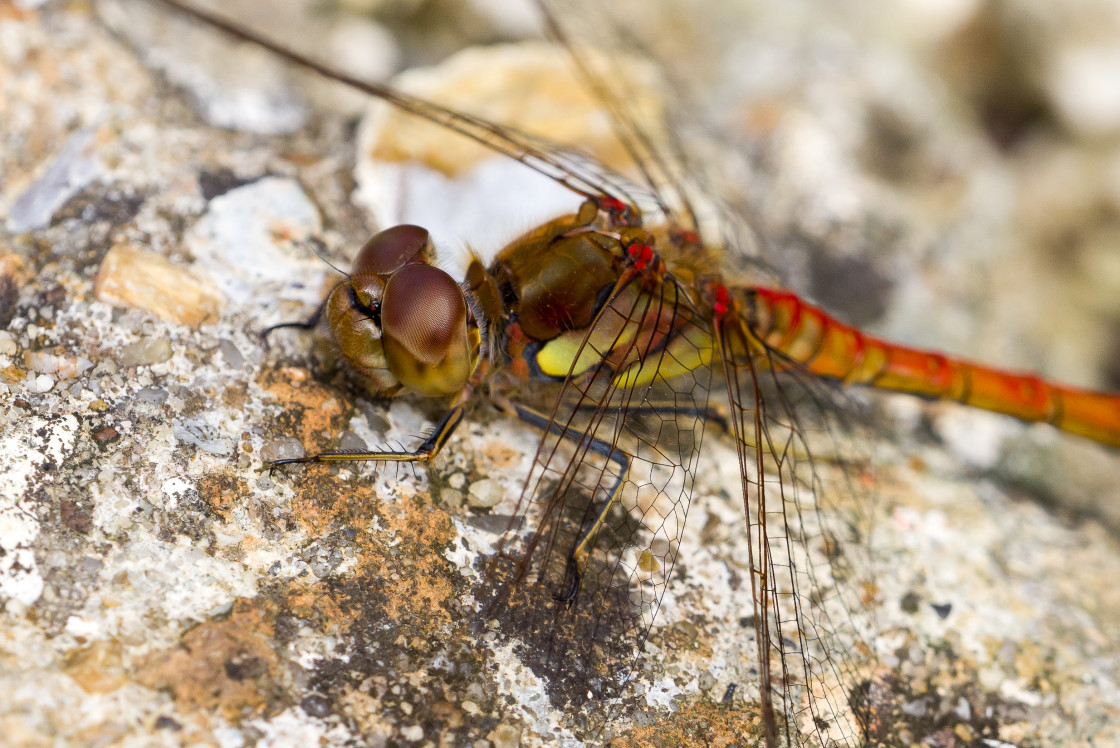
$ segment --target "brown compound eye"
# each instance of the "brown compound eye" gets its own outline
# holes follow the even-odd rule
[[[385,288],[381,308],[382,341],[389,368],[402,384],[422,394],[433,396],[450,394],[461,391],[478,364],[480,339],[478,329],[469,310],[462,291],[456,282],[444,271],[424,264],[410,263],[393,273]]]
[[[411,262],[430,264],[434,257],[434,252],[428,231],[422,227],[404,224],[393,227],[380,232],[371,237],[359,251],[353,263],[352,270],[354,276],[375,275],[388,275]]]

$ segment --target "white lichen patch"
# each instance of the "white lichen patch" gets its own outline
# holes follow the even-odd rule
[[[331,725],[307,714],[300,708],[294,706],[267,720],[254,720],[249,723],[260,735],[257,744],[277,748],[296,745],[334,745],[343,744],[356,740],[357,736],[344,725],[337,724]]]
[[[204,621],[239,597],[255,596],[258,570],[212,556],[203,549],[183,541],[173,544],[162,543],[154,538],[137,538],[119,553],[105,557],[100,594],[92,596],[86,606],[85,620],[68,623],[68,629],[80,626],[87,638],[116,637],[147,640],[154,644],[161,639],[169,639],[179,634],[184,623]]]
[[[537,744],[552,744],[562,746],[577,746],[582,742],[561,725],[556,714],[549,701],[547,685],[516,657],[514,644],[491,642],[497,666],[496,683],[502,693],[518,693],[517,715],[528,724]],[[535,744],[531,738],[527,744]]]
[[[41,471],[49,464],[51,470],[59,469],[69,455],[77,435],[78,421],[73,415],[58,418],[24,417],[9,426],[0,441],[0,559],[0,595],[15,600],[24,605],[32,605],[42,593],[44,585],[32,546],[40,534],[40,520],[34,503],[30,501],[29,492],[35,486],[51,479]]]
[[[207,268],[211,278],[229,295],[252,302],[254,306],[274,306],[278,297],[313,307],[318,301],[327,267],[305,243],[322,230],[320,213],[297,182],[288,179],[266,177],[210,200],[207,211],[193,227],[186,239],[187,246],[201,267]]]

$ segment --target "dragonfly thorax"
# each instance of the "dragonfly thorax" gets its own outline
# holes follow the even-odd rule
[[[570,373],[578,374],[580,369],[572,366],[575,355],[602,307],[615,289],[624,263],[624,254],[617,237],[595,230],[591,225],[596,217],[595,211],[582,211],[557,218],[515,239],[500,250],[486,270],[477,259],[468,271],[468,285],[487,319],[491,352],[520,379],[562,380]]]

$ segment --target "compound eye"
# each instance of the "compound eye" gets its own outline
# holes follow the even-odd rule
[[[401,383],[422,394],[434,396],[458,392],[463,388],[478,362],[478,342],[471,335],[472,319],[462,291],[452,278],[440,269],[421,264],[408,264],[392,275],[385,289],[382,302],[381,320],[386,357],[390,368]]]
[[[462,292],[450,276],[439,269],[421,265],[410,265],[394,274],[386,288],[382,312],[382,327],[386,335],[400,340],[413,357],[427,364],[433,364],[442,360],[465,325],[468,311]]]
[[[434,252],[431,244],[429,232],[422,227],[404,224],[387,229],[376,234],[368,240],[358,253],[353,264],[353,275],[386,275],[391,274],[410,262],[430,263]]]

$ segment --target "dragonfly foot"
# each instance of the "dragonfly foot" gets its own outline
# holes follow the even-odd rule
[[[581,575],[579,569],[579,565],[575,558],[571,557],[567,561],[566,578],[569,582],[567,587],[564,591],[553,596],[554,601],[561,603],[569,610],[573,608],[577,600],[581,585]]]
[[[300,458],[285,458],[272,461],[262,464],[261,471],[267,471],[270,477],[274,475],[276,470],[281,467],[292,464],[304,464],[308,462],[314,461],[314,457],[304,457]]]

